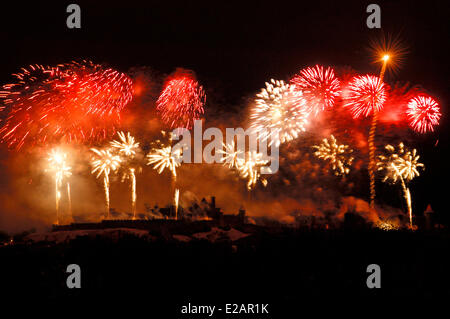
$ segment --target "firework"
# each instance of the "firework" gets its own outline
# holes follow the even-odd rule
[[[110,188],[109,177],[111,171],[115,171],[119,168],[121,161],[120,156],[112,154],[109,149],[104,150],[100,150],[93,148],[90,150],[95,153],[96,157],[93,158],[91,163],[93,167],[91,173],[96,175],[97,179],[103,174],[104,187],[106,204],[106,217],[109,218],[110,207],[110,203],[109,188]]]
[[[112,147],[116,149],[120,155],[124,156],[125,158],[124,164],[128,167],[127,172],[124,176],[124,178],[129,178],[131,181],[131,199],[133,219],[136,219],[136,202],[137,198],[136,191],[136,164],[134,160],[137,153],[139,149],[139,143],[135,141],[135,139],[128,131],[126,134],[123,132],[118,132],[119,140],[115,140],[110,143]]]
[[[336,176],[349,174],[354,157],[352,156],[353,150],[348,147],[350,145],[338,144],[336,139],[332,134],[329,139],[325,138],[320,145],[314,146],[313,147],[315,150],[314,155],[319,158],[329,162]]]
[[[369,162],[368,169],[370,181],[370,205],[371,209],[375,209],[375,150],[376,152],[374,141],[376,128],[378,117],[378,113],[382,108],[387,98],[386,87],[382,80],[383,78],[389,56],[385,55],[383,59],[383,65],[379,77],[369,75],[361,76],[355,76],[350,82],[348,86],[348,90],[345,103],[345,107],[349,107],[350,111],[355,119],[364,116],[368,116],[373,113],[372,122],[370,129],[368,141],[369,149]]]
[[[161,174],[167,167],[174,177],[176,177],[176,168],[180,165],[178,161],[179,155],[178,153],[173,153],[171,145],[160,149],[156,149],[152,150],[152,152],[147,155],[148,160],[147,164],[149,165],[154,164],[153,168]]]
[[[428,96],[421,95],[412,98],[409,102],[406,113],[410,122],[410,125],[415,131],[423,133],[434,130],[434,126],[438,125],[441,114],[439,104],[432,98]]]
[[[184,70],[178,71],[172,76],[167,81],[162,92],[157,101],[157,110],[161,115],[163,122],[171,128],[185,128],[190,129],[195,121],[204,113],[204,107],[206,96],[203,87],[196,81],[194,75],[190,72]]]
[[[219,150],[219,153],[224,154],[224,157],[222,157],[221,161],[231,169],[233,168],[237,168],[239,165],[239,161],[243,159],[244,155],[243,151],[236,148],[235,141],[233,141],[229,144],[227,144],[223,143],[223,148],[225,149]]]
[[[266,88],[263,88],[257,96],[254,107],[252,108],[250,117],[251,121],[250,128],[263,140],[269,140],[271,145],[274,141],[277,146],[282,143],[295,139],[305,128],[309,114],[306,108],[305,100],[301,91],[294,85],[287,84],[283,81],[271,79],[270,83],[266,82]]]
[[[181,164],[182,154],[182,150],[183,149],[179,148],[174,151],[171,145],[172,141],[172,133],[168,133],[168,143],[166,144],[158,140],[152,148],[149,154],[147,154],[147,165],[153,165],[153,169],[157,170],[160,175],[167,167],[171,173],[171,188],[174,189],[174,204],[178,202],[177,198],[179,190],[175,188],[177,175],[176,170]],[[166,136],[166,132],[162,131],[163,136]]]
[[[247,189],[250,190],[256,185],[261,176],[260,171],[260,167],[266,165],[269,161],[264,159],[262,153],[258,153],[254,151],[246,153],[246,158],[243,160],[238,160],[237,164],[237,169],[241,177],[247,179]],[[264,187],[267,185],[267,180],[263,178],[261,181]]]
[[[410,150],[406,149],[403,143],[400,143],[397,151],[392,145],[388,145],[384,148],[388,151],[388,155],[379,155],[377,165],[379,171],[384,171],[384,175],[383,182],[389,181],[393,183],[400,181],[404,193],[404,197],[406,202],[410,221],[410,227],[413,228],[412,219],[412,215],[411,196],[407,184],[410,181],[415,177],[420,175],[418,169],[420,168],[424,169],[424,164],[420,163],[419,160],[416,149]]]
[[[328,68],[324,70],[323,66],[317,65],[313,68],[309,67],[300,71],[300,73],[292,78],[290,82],[298,87],[302,91],[304,99],[306,100],[306,104],[310,111],[316,115],[321,111],[333,107],[337,98],[341,94],[340,86],[340,82],[335,75],[333,68]]]
[[[127,76],[112,69],[103,67],[90,62],[84,61],[80,63],[73,62],[52,67],[46,67],[39,65],[33,65],[14,75],[17,80],[16,83],[4,85],[0,97],[4,103],[7,114],[0,128],[0,139],[11,148],[19,149],[25,145],[44,144],[52,142],[86,142],[101,141],[114,134],[116,126],[120,119],[120,112],[132,98],[132,80]]]
[[[381,75],[384,75],[385,70],[388,68],[395,74],[402,65],[404,61],[404,57],[408,52],[407,48],[399,36],[387,36],[383,35],[377,39],[371,40],[369,45],[369,49],[373,57],[374,63],[383,63],[383,67],[381,71]],[[389,64],[385,63],[389,60]]]
[[[355,119],[364,116],[368,116],[381,110],[387,97],[385,85],[379,77],[368,75],[363,76],[355,76],[350,82],[348,86],[348,92],[346,97],[345,106],[349,108],[350,111]]]
[[[167,143],[160,140],[156,140],[152,145],[152,148],[149,154],[147,154],[147,165],[154,164],[153,168],[160,174],[167,168],[168,168],[174,178],[177,176],[176,172],[176,168],[180,165],[182,157],[182,150],[181,148],[174,150],[172,148],[173,133],[169,132],[161,131],[162,136],[167,139]]]
[[[179,199],[179,189],[176,189],[175,191],[174,198],[175,214],[175,219],[177,219],[178,215]]]
[[[48,160],[49,164],[49,168],[46,170],[54,174],[55,188],[56,217],[56,224],[59,224],[59,205],[61,197],[61,192],[60,190],[62,186],[64,178],[68,179],[71,175],[71,167],[67,165],[67,154],[62,151],[58,149],[53,149],[49,154]],[[69,204],[69,214],[71,214],[70,189],[69,181],[67,181],[67,188]]]

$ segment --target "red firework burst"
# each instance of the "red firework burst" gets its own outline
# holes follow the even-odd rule
[[[171,128],[191,128],[195,120],[199,119],[204,112],[203,106],[205,102],[206,96],[202,86],[197,82],[192,72],[185,70],[178,70],[167,80],[163,90],[157,101],[157,110],[161,115],[163,122]]]
[[[0,128],[0,138],[11,148],[19,149],[26,144],[31,146],[39,143],[60,142],[88,142],[102,140],[111,136],[115,133],[115,127],[120,119],[120,112],[132,98],[132,80],[126,75],[109,68],[104,68],[91,62],[83,61],[79,63],[74,62],[53,67],[46,67],[39,65],[31,66],[14,75],[18,81],[13,84],[4,85],[0,95],[4,102],[7,114]]]
[[[432,97],[421,95],[411,98],[408,104],[406,113],[407,113],[410,125],[414,130],[418,132],[423,133],[434,130],[434,126],[438,125],[441,114],[439,105]]]
[[[374,111],[380,111],[383,107],[383,105],[387,98],[386,85],[381,81],[379,77],[368,75],[363,76],[355,76],[350,82],[348,86],[348,90],[345,103],[345,106],[349,108],[354,118],[358,118],[361,116],[368,116]]]
[[[297,75],[291,79],[291,83],[297,86],[301,90],[309,108],[317,115],[321,111],[334,106],[336,98],[340,95],[341,91],[340,86],[340,82],[336,76],[333,69],[329,67],[324,70],[323,66],[317,65],[311,69],[311,67],[304,69]]]

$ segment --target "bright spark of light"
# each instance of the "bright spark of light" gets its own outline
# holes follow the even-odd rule
[[[374,40],[370,41],[370,50],[373,57],[373,62],[376,63],[382,62],[385,64],[384,67],[389,69],[396,73],[403,63],[405,55],[409,52],[408,51],[402,40],[397,36],[384,36],[384,34],[381,38]]]
[[[338,144],[336,139],[332,134],[329,139],[325,138],[321,144],[313,146],[315,150],[314,155],[319,158],[329,162],[332,169],[337,176],[341,175],[345,175],[350,172],[350,168],[354,159],[352,155],[353,151],[348,145],[342,144]]]

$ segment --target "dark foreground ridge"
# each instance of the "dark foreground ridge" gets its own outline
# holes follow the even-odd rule
[[[120,304],[151,305],[153,313],[163,313],[165,318],[186,318],[178,315],[180,307],[188,302],[202,304],[243,302],[270,303],[276,318],[283,318],[283,314],[296,313],[299,301],[306,310],[309,301],[345,301],[352,302],[372,300],[390,302],[399,298],[419,297],[429,299],[450,297],[450,284],[448,251],[450,234],[445,230],[423,231],[385,231],[377,229],[341,229],[321,230],[290,228],[253,227],[247,236],[221,236],[211,237],[194,235],[215,232],[229,234],[234,231],[244,234],[249,228],[212,227],[206,223],[199,222],[191,229],[184,232],[184,241],[174,233],[159,233],[147,229],[143,237],[123,230],[115,237],[99,234],[92,236],[81,236],[60,243],[41,241],[10,245],[0,248],[0,269],[3,291],[11,300],[33,301],[37,300],[56,305],[76,303],[81,306],[89,304],[96,306],[120,299]],[[66,267],[70,264],[79,264],[82,272],[82,289],[68,289],[66,285]],[[368,264],[379,264],[382,270],[382,289],[368,289],[366,285]]]

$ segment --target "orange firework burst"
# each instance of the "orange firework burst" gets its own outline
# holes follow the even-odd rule
[[[0,139],[11,148],[19,149],[26,144],[31,145],[52,142],[82,142],[103,140],[113,135],[120,118],[120,112],[132,98],[132,80],[126,75],[109,68],[104,68],[91,62],[83,61],[79,63],[74,62],[53,67],[46,67],[39,65],[33,65],[14,75],[17,79],[16,83],[4,85],[0,97],[4,102],[7,114],[0,128]]]
[[[383,105],[387,98],[386,86],[379,77],[368,75],[362,76],[355,76],[348,85],[348,92],[346,97],[345,106],[349,108],[354,118],[358,118],[362,116],[369,116],[371,113],[380,111],[383,107]]]
[[[321,111],[333,107],[336,99],[341,94],[340,86],[340,82],[336,76],[333,69],[329,67],[325,70],[323,66],[317,65],[311,69],[311,67],[304,69],[297,75],[291,79],[291,83],[297,86],[302,91],[304,99],[306,100],[307,106],[311,111],[317,115]]]
[[[415,131],[423,133],[434,130],[434,126],[438,125],[441,114],[439,104],[432,98],[428,96],[421,95],[411,99],[408,104],[407,113],[410,125]]]
[[[161,115],[163,122],[171,128],[185,128],[190,129],[195,121],[205,112],[203,108],[206,98],[206,96],[202,86],[197,82],[192,72],[184,70],[178,70],[167,81],[163,90],[157,101],[157,110]]]

